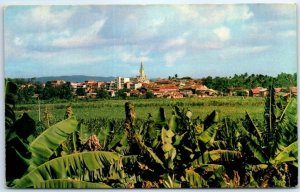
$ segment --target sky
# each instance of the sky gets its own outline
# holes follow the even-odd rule
[[[236,74],[263,74],[275,76],[281,72],[292,73],[297,72],[297,59],[296,4],[246,4],[180,5],[126,5],[58,6],[9,6],[5,8],[4,15],[4,72],[6,77],[17,78],[25,78],[47,76],[72,75],[113,76],[133,77],[137,75],[141,62],[144,63],[145,73],[149,78],[168,77],[176,74],[180,77],[187,76],[198,78],[209,76],[232,76]]]

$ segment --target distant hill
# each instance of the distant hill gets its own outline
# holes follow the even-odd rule
[[[40,77],[36,77],[35,80],[40,82],[42,83],[46,83],[47,81],[58,80],[63,80],[67,82],[83,82],[87,80],[91,80],[102,81],[106,82],[107,81],[111,81],[116,78],[114,77],[102,77],[94,76],[76,75],[73,75],[69,76],[58,76]]]

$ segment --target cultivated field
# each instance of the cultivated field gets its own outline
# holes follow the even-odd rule
[[[72,101],[72,107],[67,107],[70,102],[50,103],[44,103],[40,105],[42,122],[38,122],[39,116],[39,104],[23,105],[16,105],[15,110],[19,116],[26,111],[34,120],[25,115],[16,118],[12,107],[14,103],[7,99],[6,112],[6,146],[7,170],[6,175],[8,187],[19,188],[172,188],[248,188],[291,187],[297,186],[298,159],[297,124],[297,100],[293,97],[284,99],[275,96],[275,91],[271,88],[270,95],[265,98],[222,97],[194,98],[176,100],[162,99],[143,100],[139,99],[131,100],[131,103],[124,100],[98,100]]]
[[[195,98],[173,99],[136,99],[130,100],[133,104],[137,113],[137,119],[146,119],[149,113],[156,118],[159,107],[163,107],[166,112],[166,116],[170,117],[174,105],[191,110],[194,118],[199,117],[203,119],[214,110],[218,110],[223,117],[229,117],[232,119],[239,119],[245,117],[245,110],[255,119],[262,120],[264,108],[264,103],[265,99],[260,97],[209,97],[205,98]],[[54,103],[45,103],[41,102],[41,119],[43,119],[45,110],[47,108],[51,123],[51,124],[59,121],[63,119],[66,107],[70,102],[74,112],[79,119],[103,118],[120,120],[125,118],[124,105],[127,100],[92,100],[86,101],[82,101],[64,102]],[[15,109],[17,116],[21,116],[23,112],[27,112],[35,121],[38,121],[39,115],[39,109],[38,104],[25,104],[21,105],[17,105]]]

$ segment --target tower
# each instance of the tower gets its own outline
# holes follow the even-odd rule
[[[141,62],[139,73],[141,74],[139,74],[140,78],[145,78],[146,80],[146,78],[144,70],[143,63]]]
[[[147,77],[146,77],[143,65],[142,61],[141,63],[139,72],[139,76],[137,76],[137,81],[140,83],[149,83],[149,80],[147,80]]]

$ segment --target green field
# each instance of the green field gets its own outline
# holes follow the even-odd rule
[[[10,105],[6,105],[6,125],[9,130],[6,134],[6,149],[7,165],[7,186],[15,188],[173,188],[249,188],[294,187],[298,185],[297,175],[298,169],[297,100],[293,97],[286,100],[275,97],[274,91],[270,91],[270,96],[265,98],[239,97],[188,98],[175,100],[165,99],[131,99],[131,104],[124,100],[84,100],[72,102],[72,110],[69,106],[69,101],[62,101],[55,103],[50,103],[18,105],[12,110]],[[39,105],[42,113],[41,119],[46,108],[51,118],[38,123]],[[26,115],[14,122],[15,116],[11,111],[16,111],[19,117],[26,111],[35,121]],[[150,113],[158,118],[147,119]],[[164,115],[160,107],[164,108],[168,116]],[[171,115],[174,106],[178,106],[175,112]],[[192,116],[186,109],[192,110]],[[246,110],[250,115],[245,116]],[[72,112],[76,115],[75,119]]]
[[[265,99],[260,97],[209,97],[205,98],[195,98],[173,99],[139,99],[129,100],[134,104],[138,119],[143,119],[147,118],[150,112],[153,117],[157,114],[159,107],[164,107],[168,118],[172,112],[172,108],[176,105],[182,108],[188,109],[192,111],[194,117],[200,116],[201,120],[214,110],[218,110],[221,116],[228,116],[234,119],[239,119],[244,117],[246,110],[254,119],[263,120],[264,103]],[[117,119],[125,119],[124,105],[127,100],[89,100],[87,101],[73,101],[71,102],[73,110],[77,118],[82,119],[100,118]],[[63,119],[66,107],[69,103],[64,103],[60,102],[54,103],[45,103],[41,102],[41,118],[43,118],[43,113],[46,107],[51,116],[51,122],[53,123]],[[17,105],[15,109],[17,116],[20,116],[23,112],[27,112],[33,119],[37,121],[39,116],[38,104],[24,104],[22,105]]]

